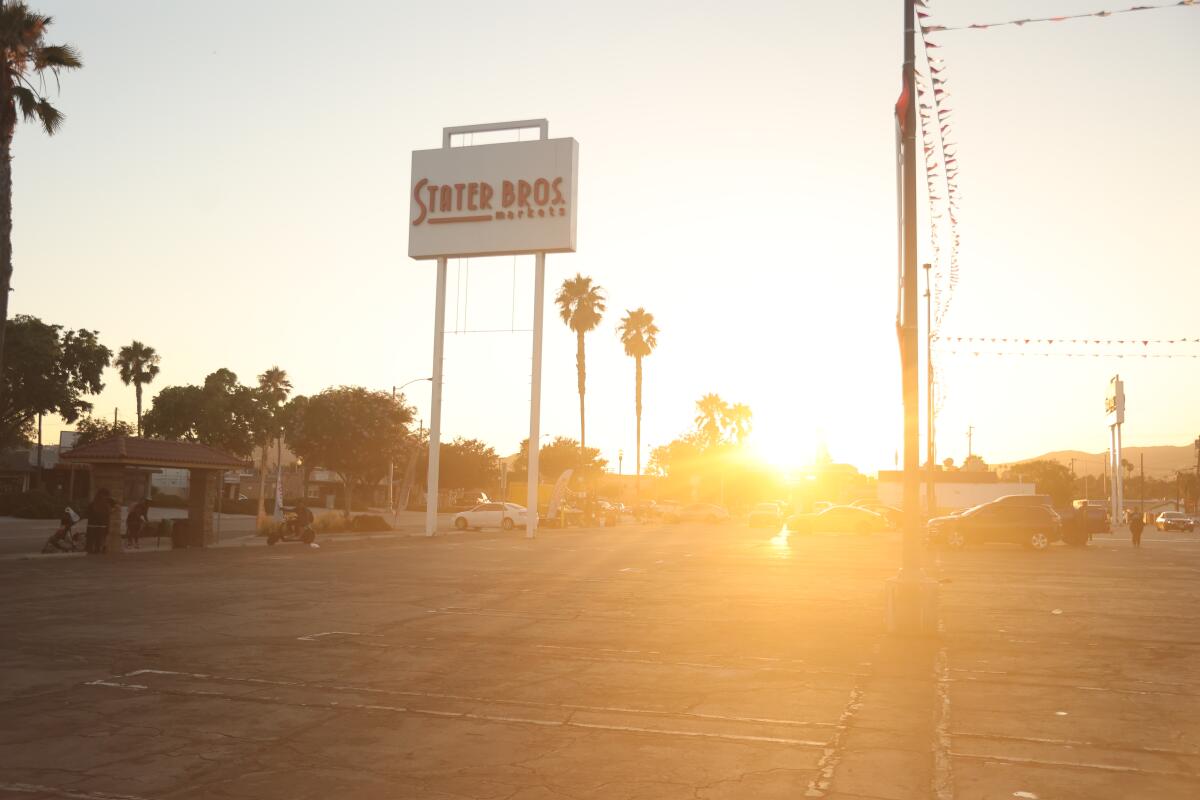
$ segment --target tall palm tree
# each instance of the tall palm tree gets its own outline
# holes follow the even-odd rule
[[[281,444],[282,440],[281,419],[281,412],[293,388],[286,371],[277,366],[273,366],[258,376],[258,385],[256,391],[256,398],[262,417],[261,427],[259,431],[260,461],[260,486],[257,513],[260,522],[265,519],[265,494],[267,451],[271,438],[275,439],[277,446],[277,459],[281,462]]]
[[[114,363],[119,369],[120,378],[125,385],[133,384],[135,388],[137,417],[137,435],[141,436],[141,423],[143,399],[143,385],[148,384],[159,374],[160,357],[153,348],[135,340],[131,344],[121,348]]]
[[[0,2],[0,374],[3,374],[4,341],[13,264],[12,251],[12,182],[11,149],[19,112],[25,121],[38,121],[48,135],[54,135],[65,117],[43,96],[48,71],[54,77],[56,86],[61,71],[79,68],[83,64],[78,53],[71,45],[47,45],[44,40],[45,31],[53,18],[31,11],[25,2]]]
[[[649,356],[657,346],[657,335],[660,329],[655,325],[653,315],[641,307],[635,310],[628,310],[618,326],[618,333],[626,355],[635,359],[635,404],[636,426],[636,462],[635,493],[640,492],[641,422],[642,414],[643,358]]]
[[[709,447],[719,444],[729,423],[730,406],[715,393],[705,394],[696,404],[697,408],[697,415],[693,421]]]
[[[562,320],[577,335],[577,375],[581,425],[580,452],[582,461],[586,445],[585,430],[585,394],[586,370],[584,336],[598,326],[606,309],[604,289],[592,283],[592,278],[578,274],[573,278],[564,280],[555,301],[559,308]]]
[[[728,410],[727,418],[736,442],[739,446],[743,445],[752,428],[752,413],[750,408],[742,403],[735,403]]]

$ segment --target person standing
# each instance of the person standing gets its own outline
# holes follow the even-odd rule
[[[140,549],[139,535],[147,521],[149,506],[149,500],[144,499],[137,502],[128,512],[126,520],[126,534],[129,545],[134,548]]]
[[[100,554],[104,552],[104,547],[108,534],[111,510],[114,504],[108,489],[101,488],[96,494],[87,511],[86,552],[90,554]]]

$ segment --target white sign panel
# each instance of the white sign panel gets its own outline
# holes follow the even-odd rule
[[[1107,424],[1111,426],[1124,423],[1125,409],[1125,397],[1123,381],[1118,377],[1111,378],[1106,398],[1105,407]]]
[[[409,256],[414,259],[503,255],[542,252],[555,253],[576,251],[576,226],[578,143],[570,138],[425,150],[413,152],[410,199]]]

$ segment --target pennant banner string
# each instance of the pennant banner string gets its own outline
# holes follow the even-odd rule
[[[1138,346],[1142,347],[1172,345],[1200,344],[1200,337],[1153,338],[1127,337],[1118,338],[1110,337],[1093,338],[1081,337],[1032,337],[1010,336],[1005,337],[987,336],[948,336],[936,333],[931,337],[936,341],[950,343],[1024,345],[1053,346]]]
[[[1047,17],[1018,19],[956,26],[926,25],[924,20],[928,15],[918,11],[921,22],[922,31],[927,33],[968,30],[982,30],[999,27],[1010,26],[1022,27],[1029,24],[1044,23],[1052,23],[1089,18],[1104,18],[1137,12],[1187,7],[1200,7],[1200,0],[1177,0],[1177,2],[1136,6],[1108,11],[1101,11],[1053,16]]]

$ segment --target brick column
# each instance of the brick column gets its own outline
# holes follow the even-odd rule
[[[202,531],[202,541],[207,545],[216,543],[213,527],[213,516],[218,488],[218,471],[207,469],[190,469],[189,475],[188,527],[190,532]]]

